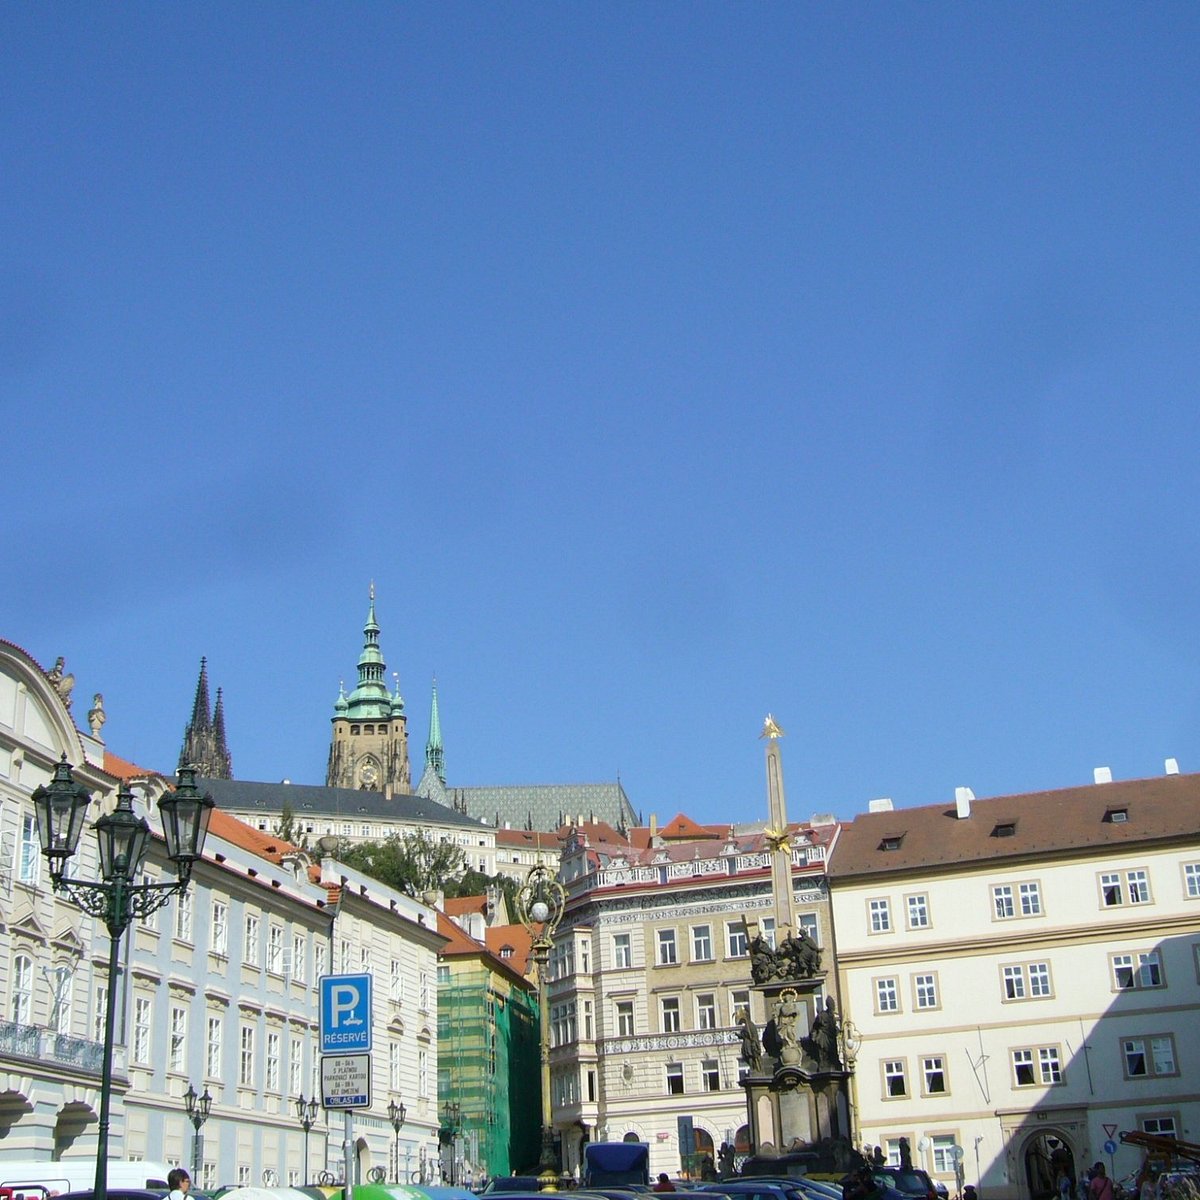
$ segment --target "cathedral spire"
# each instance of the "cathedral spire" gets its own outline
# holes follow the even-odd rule
[[[446,780],[444,765],[444,750],[440,725],[436,677],[433,680],[429,734],[425,751],[426,765],[434,770],[443,784]]]
[[[221,689],[217,691],[216,709],[209,713],[209,688],[206,657],[202,657],[191,718],[186,726],[178,766],[194,766],[202,777],[232,779],[231,760],[226,741],[224,710]]]
[[[210,711],[209,688],[207,673],[206,657],[201,657],[200,670],[189,728],[198,732],[209,729],[210,724]]]

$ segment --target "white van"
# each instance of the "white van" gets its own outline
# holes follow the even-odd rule
[[[65,1192],[91,1189],[95,1182],[96,1163],[94,1159],[79,1158],[56,1161],[46,1160],[7,1160],[0,1158],[0,1195],[7,1200],[41,1200]],[[138,1188],[167,1190],[167,1175],[170,1168],[163,1163],[146,1161],[110,1160],[107,1167],[108,1188]]]

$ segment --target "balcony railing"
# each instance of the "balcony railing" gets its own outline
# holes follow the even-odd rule
[[[570,896],[577,896],[597,888],[625,886],[667,884],[690,878],[734,877],[744,874],[767,871],[771,868],[771,851],[763,850],[696,859],[667,861],[645,865],[631,865],[620,861],[569,881],[567,888]],[[792,868],[801,870],[825,862],[827,848],[822,845],[809,845],[804,847],[794,847],[791,854]]]
[[[0,1057],[24,1059],[69,1066],[89,1074],[101,1075],[103,1048],[101,1043],[60,1034],[52,1030],[0,1019]],[[123,1048],[116,1048],[114,1059],[114,1070],[123,1074],[124,1066]]]

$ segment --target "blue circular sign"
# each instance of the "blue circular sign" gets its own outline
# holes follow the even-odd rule
[[[1117,1149],[1117,1143],[1111,1139],[1107,1139],[1104,1143],[1103,1149],[1106,1154],[1113,1155]]]

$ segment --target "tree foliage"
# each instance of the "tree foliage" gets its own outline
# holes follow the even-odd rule
[[[425,891],[443,889],[463,873],[466,857],[463,848],[450,842],[438,840],[423,829],[409,833],[394,834],[382,841],[351,844],[343,841],[335,857],[370,876],[415,898],[421,898]]]

